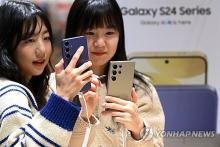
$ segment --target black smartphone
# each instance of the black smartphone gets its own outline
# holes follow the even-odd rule
[[[64,62],[64,68],[66,68],[71,60],[72,58],[72,57],[80,46],[83,46],[84,48],[84,49],[76,65],[76,67],[82,66],[81,65],[89,60],[88,53],[88,51],[87,40],[85,36],[76,36],[78,37],[67,38],[63,39],[61,43],[62,51],[62,55]],[[81,90],[81,92],[83,92],[87,91],[91,88],[91,84],[89,81]]]
[[[108,77],[107,86],[107,91],[108,95],[109,95],[121,98],[127,100],[131,100],[131,93],[133,85],[134,73],[135,66],[135,62],[131,61],[111,61],[109,67]]]

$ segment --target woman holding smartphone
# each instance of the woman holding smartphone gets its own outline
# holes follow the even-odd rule
[[[149,78],[136,71],[135,71],[133,83],[134,88],[131,92],[130,101],[125,100],[117,97],[109,96],[108,97],[106,87],[107,77],[102,85],[98,90],[99,103],[95,110],[94,116],[100,120],[100,125],[92,127],[90,138],[89,146],[95,147],[100,146],[104,147],[115,146],[126,146],[135,147],[140,146],[144,147],[163,146],[163,140],[162,136],[156,136],[157,131],[164,131],[164,122],[165,122],[163,110],[157,93]],[[115,0],[75,0],[69,12],[67,21],[65,38],[83,35],[87,37],[89,57],[92,62],[91,68],[97,76],[108,75],[109,65],[110,61],[127,61],[125,46],[124,28],[122,14],[120,8]],[[77,140],[74,139],[75,134],[73,134],[70,144],[70,146],[76,145]],[[85,132],[86,127],[79,127],[76,125],[77,130]]]
[[[79,57],[82,52],[82,48],[78,49],[67,68],[64,69],[62,60],[56,65],[55,70],[56,91],[48,95],[49,87],[48,83],[51,67],[49,61],[53,50],[52,47],[52,32],[50,23],[46,15],[38,6],[31,2],[25,1],[15,1],[11,0],[4,3],[0,7],[0,146],[67,146],[71,137],[76,120],[77,121],[80,110],[79,106],[72,102],[73,99],[84,85],[89,82],[98,83],[98,81],[91,79],[93,72],[90,70],[84,73],[83,72],[91,66],[91,62],[87,62],[78,68],[74,68]],[[89,100],[93,102],[93,98]]]

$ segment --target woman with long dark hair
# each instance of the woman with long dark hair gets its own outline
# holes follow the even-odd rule
[[[116,97],[107,96],[106,88],[106,84],[104,84],[98,91],[99,101],[99,106],[96,108],[95,115],[100,121],[100,125],[93,127],[93,130],[90,135],[90,145],[95,147],[100,146],[106,147],[113,146],[129,146],[133,147],[140,146],[146,147],[147,146],[163,146],[163,140],[162,136],[156,136],[155,133],[162,133],[157,131],[164,131],[164,122],[165,122],[163,110],[157,93],[149,78],[136,71],[135,72],[133,84],[135,89],[132,90],[131,95],[131,101],[127,101]],[[91,68],[97,76],[108,75],[108,69],[110,61],[123,61],[127,60],[125,46],[125,40],[124,27],[122,15],[120,8],[116,1],[117,0],[75,0],[69,12],[67,20],[65,35],[66,38],[82,35],[86,36],[89,50],[89,57],[92,63],[92,67]],[[69,146],[73,146],[77,141],[73,138]],[[101,112],[103,107],[106,111]],[[82,132],[85,128],[81,127]],[[125,129],[117,129],[122,127]],[[105,83],[107,82],[107,78],[104,82]]]
[[[0,146],[67,146],[69,142],[74,126],[80,112],[80,107],[71,101],[77,95],[80,90],[86,83],[91,81],[91,77],[93,73],[91,70],[85,72],[92,64],[88,62],[76,69],[75,65],[83,49],[79,48],[68,66],[64,70],[62,59],[55,67],[56,92],[48,94],[49,90],[48,82],[50,73],[51,65],[49,61],[52,53],[52,32],[50,23],[45,13],[38,6],[31,2],[25,1],[15,1],[11,0],[4,3],[0,6]]]

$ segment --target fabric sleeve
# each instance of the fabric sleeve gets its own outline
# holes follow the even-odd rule
[[[164,146],[163,142],[163,138],[162,134],[164,130],[165,120],[164,113],[157,93],[156,90],[152,84],[148,81],[148,88],[142,86],[143,85],[139,81],[138,85],[141,85],[141,87],[136,90],[138,97],[137,105],[138,105],[139,112],[144,121],[144,124],[146,128],[147,126],[147,131],[145,131],[145,133],[142,139],[138,140],[133,139],[130,133],[131,132],[128,132],[127,143],[128,146],[144,147],[148,146],[149,147],[162,147]]]
[[[84,139],[87,127],[88,129],[89,127],[89,123],[85,121],[80,117],[78,117],[76,121],[76,123],[73,131],[71,137],[70,141],[68,146],[72,147],[74,146],[78,147],[82,146]],[[88,147],[93,142],[96,132],[96,126],[100,123],[98,119],[93,115],[92,116],[90,119],[90,122],[92,122],[91,126],[90,130],[91,129],[89,136]],[[49,83],[50,87],[50,92],[56,91],[56,86],[55,88],[56,83],[55,79],[55,75],[53,72],[50,77]]]
[[[79,116],[76,122],[75,127],[73,131],[69,145],[69,147],[73,147],[74,146],[79,147],[77,146],[82,146],[85,136],[86,132],[87,127],[88,128],[92,129],[90,131],[88,143],[87,145],[90,146],[93,142],[94,138],[96,134],[96,129],[100,122],[99,121],[93,114],[90,119],[91,122],[93,122],[89,127],[89,123],[85,121],[80,117]]]
[[[31,97],[23,89],[15,86],[12,87],[8,86],[3,92],[1,88],[0,107],[0,146],[54,146],[67,146],[71,136],[73,128],[78,116],[81,108],[73,104],[64,100],[58,96],[53,93],[50,96],[48,103],[38,112],[30,101]]]

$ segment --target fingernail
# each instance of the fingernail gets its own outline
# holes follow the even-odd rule
[[[84,46],[80,46],[79,49],[79,50],[83,50],[84,48]]]

